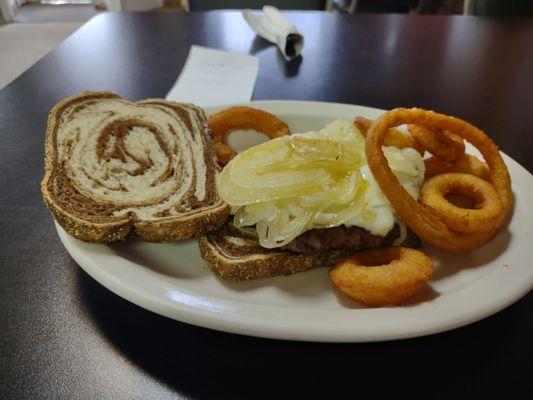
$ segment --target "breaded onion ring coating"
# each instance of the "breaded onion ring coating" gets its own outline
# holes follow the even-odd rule
[[[408,129],[411,135],[418,144],[431,154],[446,162],[454,162],[460,159],[465,153],[465,147],[464,140],[460,137],[448,131],[435,132],[422,126],[414,125],[409,125]]]
[[[339,290],[355,300],[373,307],[391,305],[396,305],[420,291],[431,277],[434,270],[432,260],[423,253],[415,249],[393,246],[383,248],[359,252],[337,262],[329,271],[329,275],[333,283]]]
[[[497,193],[492,184],[472,175],[460,173],[446,173],[435,176],[423,184],[420,193],[421,202],[427,207],[451,230],[463,233],[473,233],[488,232],[497,228],[498,218],[502,210],[501,203]],[[473,200],[473,209],[460,208],[448,201],[446,197],[449,194],[463,195]]]
[[[208,118],[208,124],[213,136],[214,147],[218,158],[219,164],[222,166],[226,165],[237,153],[227,144],[226,140],[229,133],[234,130],[241,129],[251,129],[262,133],[272,139],[291,134],[290,130],[286,123],[275,116],[265,111],[243,106],[236,106],[221,111],[213,115]]]
[[[424,148],[417,143],[412,137],[401,132],[396,129],[390,129],[387,134],[384,141],[384,146],[393,146],[402,149],[410,147],[416,149],[422,156],[424,153]],[[356,117],[354,121],[355,127],[366,137],[368,130],[373,122],[373,120],[362,117]]]
[[[477,158],[476,156],[468,154],[464,154],[460,159],[452,163],[448,163],[434,156],[431,157],[424,160],[425,166],[425,180],[437,175],[449,172],[459,172],[473,175],[486,181],[490,181],[490,172],[487,164]]]
[[[509,173],[497,147],[485,133],[463,120],[426,110],[398,108],[383,114],[372,124],[367,135],[365,149],[368,164],[375,179],[395,210],[401,220],[417,234],[424,241],[437,248],[453,252],[460,252],[474,249],[490,241],[496,233],[498,228],[508,215],[513,203],[513,198]],[[490,180],[499,196],[502,206],[502,212],[498,217],[497,228],[489,232],[476,234],[463,234],[452,231],[426,207],[416,201],[401,185],[391,170],[381,148],[387,132],[391,128],[404,124],[412,124],[421,125],[431,130],[449,131],[461,137],[469,142],[479,150],[489,167],[490,173]]]

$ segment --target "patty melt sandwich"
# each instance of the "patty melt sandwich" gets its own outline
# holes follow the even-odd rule
[[[364,137],[349,120],[336,120],[322,130],[277,138],[253,147],[239,154],[227,164],[217,178],[219,196],[230,205],[233,219],[220,230],[208,233],[200,238],[201,255],[220,278],[235,280],[243,280],[289,274],[332,264],[341,257],[351,252],[392,245],[414,246],[419,243],[417,237],[400,221],[372,175],[366,162]],[[404,188],[417,199],[424,177],[424,163],[419,153],[411,148],[384,147],[384,152],[391,168]]]

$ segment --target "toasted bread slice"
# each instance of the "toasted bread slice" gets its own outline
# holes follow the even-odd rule
[[[152,99],[131,103],[110,92],[88,92],[62,100],[50,111],[46,134],[45,153],[45,175],[41,185],[42,195],[58,223],[70,234],[82,240],[92,242],[111,242],[125,238],[132,230],[144,240],[160,242],[187,239],[218,228],[226,221],[229,210],[228,205],[218,196],[215,180],[219,168],[211,144],[211,137],[203,110],[191,104],[181,104],[158,99]]]
[[[375,243],[367,242],[349,248],[301,253],[282,248],[274,249],[268,249],[261,246],[254,231],[235,227],[231,220],[219,230],[211,232],[199,237],[199,244],[201,256],[218,277],[228,280],[239,281],[293,274],[315,268],[332,266],[336,261],[356,251],[361,251],[376,247]],[[421,246],[420,239],[408,228],[406,234],[397,245],[416,248]],[[401,231],[395,228],[395,232],[391,236],[388,244],[381,244],[388,247]],[[335,228],[326,230],[328,234],[335,234]]]
[[[271,277],[281,275],[287,275],[323,266],[331,266],[340,258],[350,253],[345,250],[333,250],[311,254],[296,253],[288,250],[276,249],[268,249],[261,247],[257,238],[233,227],[230,222],[218,231],[211,232],[199,238],[199,244],[201,256],[218,277],[228,280],[239,281]]]

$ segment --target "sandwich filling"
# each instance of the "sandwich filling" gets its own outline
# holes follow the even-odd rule
[[[253,147],[236,156],[220,173],[217,180],[219,194],[231,207],[235,225],[239,227],[255,226],[260,244],[265,248],[296,247],[288,245],[301,235],[312,230],[314,235],[318,230],[333,232],[332,228],[360,228],[377,237],[391,237],[394,226],[400,224],[400,236],[405,236],[405,230],[387,199],[372,176],[365,157],[365,139],[350,120],[336,120],[320,131],[296,134],[272,140]],[[393,172],[401,184],[413,197],[417,198],[424,176],[424,164],[421,156],[416,150],[409,148],[383,147],[384,153]]]

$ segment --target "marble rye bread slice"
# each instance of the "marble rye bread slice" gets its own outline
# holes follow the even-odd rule
[[[82,240],[92,242],[110,242],[121,240],[133,231],[143,240],[159,242],[187,239],[217,229],[226,221],[230,207],[218,196],[215,179],[219,167],[211,143],[211,137],[203,110],[191,104],[180,104],[157,99],[150,99],[134,103],[108,92],[88,92],[67,98],[56,105],[49,114],[45,147],[45,175],[41,185],[43,198],[57,221],[68,233]]]
[[[349,254],[350,250],[331,250],[315,253],[298,253],[283,249],[271,249],[263,248],[256,237],[239,229],[228,223],[218,230],[199,237],[199,246],[201,255],[211,269],[218,277],[226,280],[239,281],[293,274],[319,267],[331,266],[339,259]]]
[[[262,248],[253,230],[238,228],[230,221],[219,230],[208,233],[198,238],[201,256],[217,276],[223,279],[237,281],[271,277],[282,275],[288,275],[319,267],[328,267],[332,265],[338,260],[355,252],[392,245],[394,241],[401,238],[400,226],[396,225],[386,237],[375,236],[362,228],[354,227],[339,227],[311,230],[301,235],[292,242],[293,246],[286,246],[274,249]],[[400,245],[413,248],[420,247],[421,243],[418,237],[408,229]],[[313,247],[317,240],[322,242],[320,248]],[[331,236],[336,236],[337,240],[331,240]],[[349,238],[341,238],[349,234]]]

